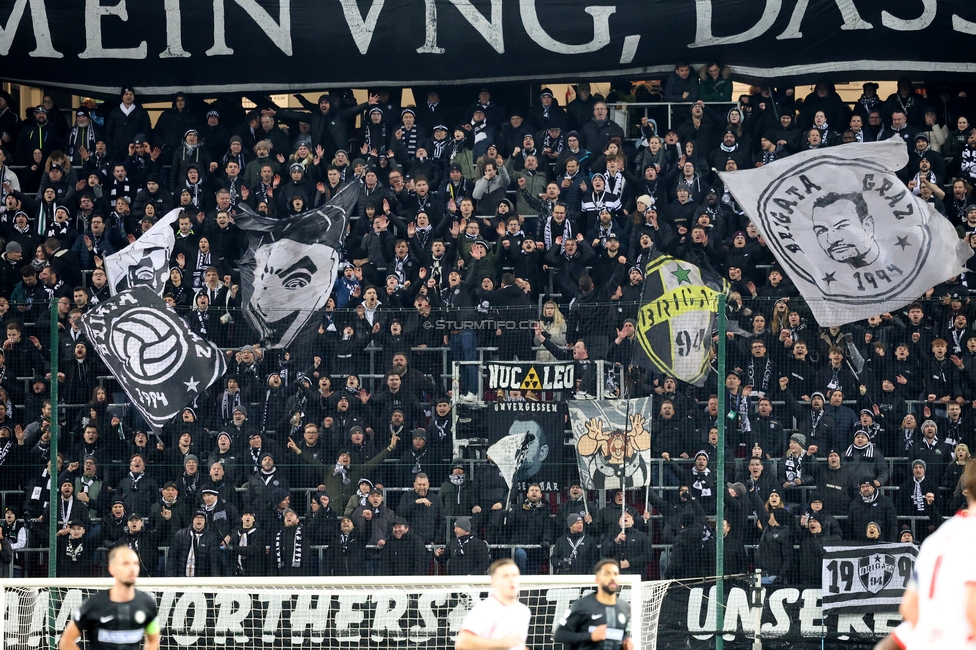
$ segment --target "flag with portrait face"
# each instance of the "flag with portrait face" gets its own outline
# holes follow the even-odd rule
[[[175,208],[161,218],[147,231],[141,234],[138,239],[121,250],[105,257],[103,266],[107,276],[111,294],[116,295],[127,289],[138,287],[148,287],[161,297],[169,277],[170,261],[175,243],[175,233],[174,226],[183,210]]]
[[[720,173],[723,182],[757,228],[782,269],[799,290],[821,327],[839,326],[904,307],[922,296],[929,289],[961,273],[972,252],[965,240],[960,240],[951,223],[898,179],[897,172],[908,164],[909,156],[904,140],[896,136],[884,142],[854,143],[803,152],[754,170]]]
[[[267,348],[285,348],[291,343],[316,312],[325,306],[336,278],[342,244],[349,218],[359,199],[362,189],[358,179],[353,179],[327,203],[315,209],[282,219],[278,219],[255,213],[243,206],[243,213],[235,218],[235,223],[248,234],[249,248],[240,261],[242,308],[245,316]]]

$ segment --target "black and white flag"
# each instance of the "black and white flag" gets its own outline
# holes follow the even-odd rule
[[[650,469],[652,462],[650,428],[654,417],[652,397],[627,400],[577,400],[569,403],[569,413],[582,486],[587,489],[628,489],[650,485]]]
[[[245,208],[244,213],[236,217],[236,224],[248,233],[249,247],[240,262],[243,311],[249,322],[258,333],[266,348],[283,348],[288,346],[317,311],[324,307],[333,287],[340,258],[340,249],[350,215],[356,205],[361,193],[361,184],[356,179],[341,189],[328,203],[318,208],[284,219],[277,219],[255,213]]]
[[[973,254],[965,240],[960,240],[951,223],[930,204],[915,196],[895,174],[909,162],[905,141],[895,137],[884,142],[848,144],[804,152],[753,170],[719,173],[723,182],[762,235],[776,259],[805,298],[818,323],[824,327],[839,326],[903,307],[921,297],[927,290],[963,272],[963,265]]]
[[[135,287],[97,304],[82,317],[81,324],[84,333],[135,406],[158,435],[162,427],[224,374],[226,366],[222,353],[216,346],[193,333],[181,317],[148,287]]]
[[[847,545],[825,546],[822,564],[823,611],[860,613],[887,609],[896,610],[912,575],[919,550],[913,543],[890,543],[862,544],[852,543]]]
[[[138,287],[148,287],[162,297],[169,274],[169,262],[175,242],[175,234],[174,225],[183,210],[174,208],[144,233],[133,243],[121,250],[104,258],[104,269],[107,275],[111,294],[116,295],[127,289]]]

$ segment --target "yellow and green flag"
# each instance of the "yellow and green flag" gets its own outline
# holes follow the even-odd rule
[[[718,296],[728,291],[728,283],[717,275],[694,264],[666,255],[661,255],[647,262],[642,300],[637,321],[637,338],[640,345],[635,347],[634,364],[673,376],[679,380],[699,386],[704,383],[708,373],[710,348],[717,318]]]

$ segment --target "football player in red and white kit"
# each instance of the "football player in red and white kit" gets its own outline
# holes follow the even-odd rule
[[[917,558],[912,578],[905,592],[900,609],[903,619],[914,627],[906,650],[976,650],[976,563],[972,562],[973,543],[976,538],[976,462],[970,461],[963,472],[968,506],[943,524],[924,541]]]

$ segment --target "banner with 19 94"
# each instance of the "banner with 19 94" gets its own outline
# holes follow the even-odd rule
[[[904,543],[874,543],[861,545],[826,546],[822,566],[823,611],[854,612],[890,607],[897,609],[913,571],[918,549],[915,545]]]

